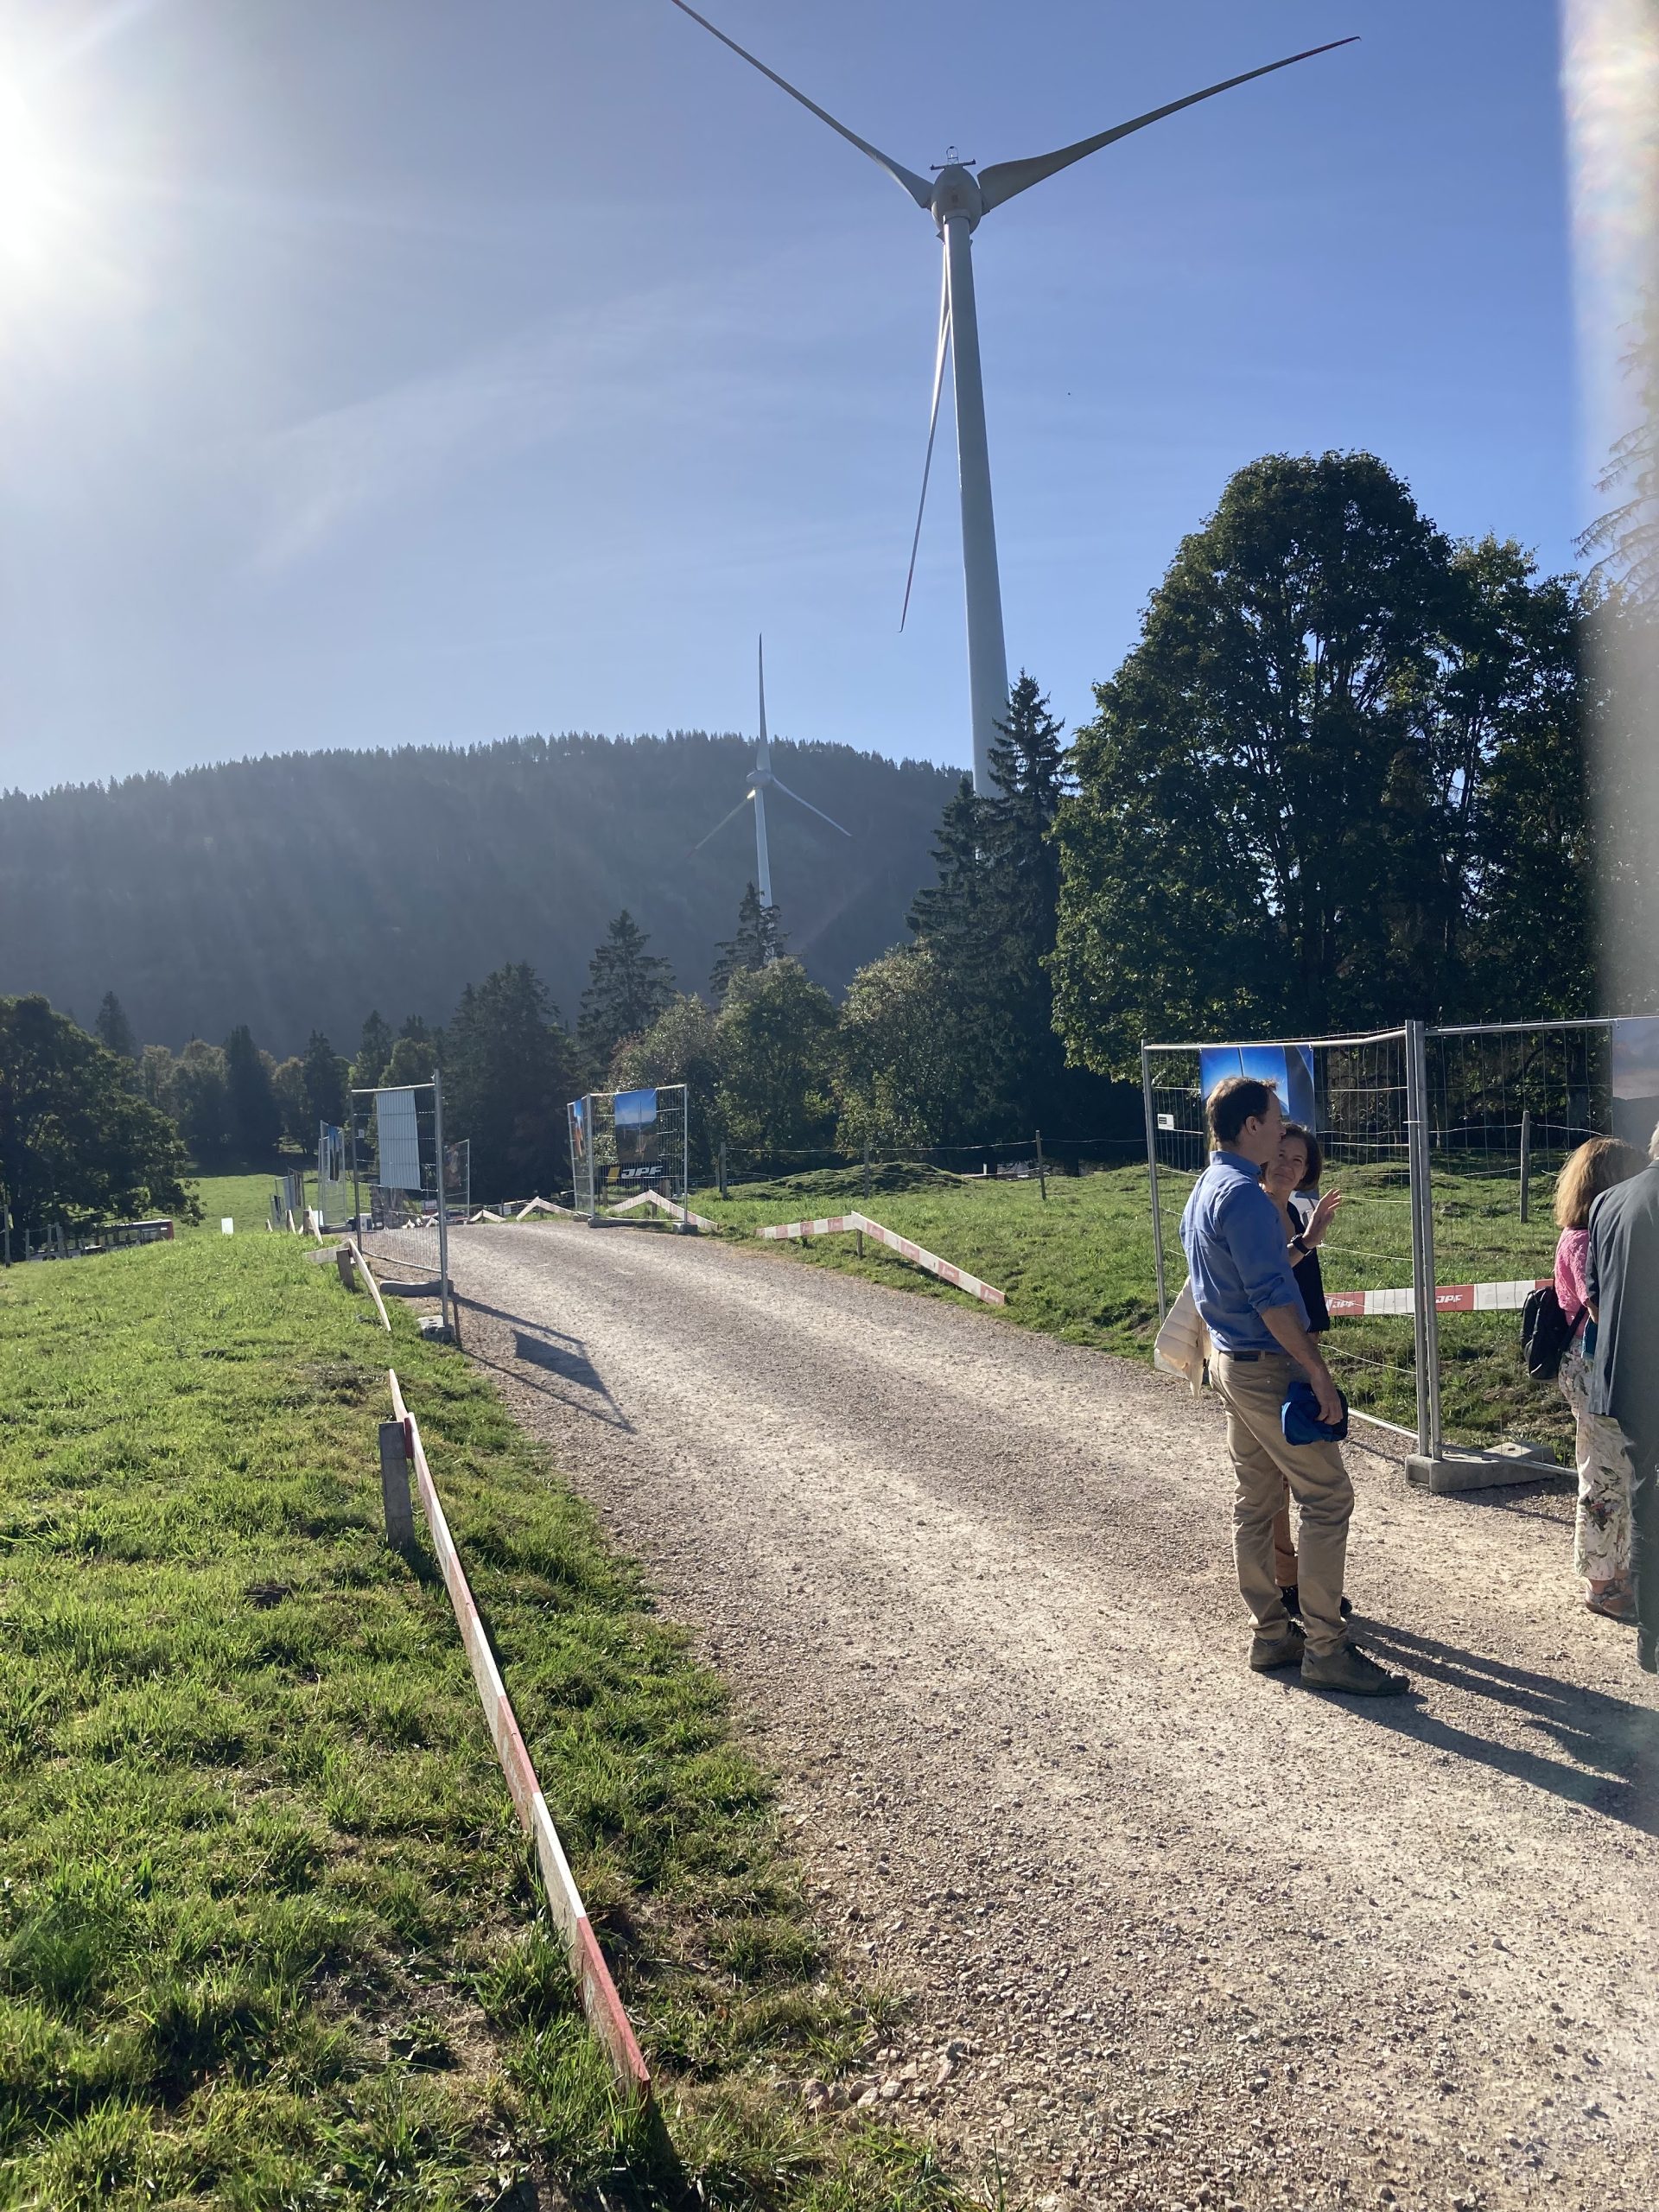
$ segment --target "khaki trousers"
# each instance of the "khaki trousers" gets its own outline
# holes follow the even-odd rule
[[[1263,1354],[1253,1361],[1240,1360],[1217,1349],[1211,1375],[1228,1415],[1228,1444],[1237,1482],[1234,1514],[1235,1554],[1239,1586],[1258,1634],[1271,1638],[1284,1634],[1288,1621],[1275,1572],[1274,1527],[1287,1482],[1300,1510],[1298,1573],[1301,1615],[1308,1649],[1317,1655],[1333,1653],[1347,1642],[1340,1612],[1353,1492],[1338,1446],[1330,1442],[1292,1446],[1283,1437],[1280,1414],[1294,1365],[1285,1354]]]

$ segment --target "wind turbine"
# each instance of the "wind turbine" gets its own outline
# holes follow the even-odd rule
[[[766,812],[766,793],[774,789],[821,819],[846,837],[852,833],[785,785],[771,768],[764,688],[764,638],[758,641],[759,705],[759,737],[757,756],[745,797],[693,849],[701,850],[749,804],[753,803],[757,867],[756,887],[762,909],[772,908]]]
[[[970,246],[971,235],[984,215],[1037,183],[1136,130],[1227,90],[1355,41],[1352,37],[1327,42],[1202,89],[1092,137],[1046,154],[976,168],[950,150],[931,182],[862,139],[682,0],[672,3],[887,172],[923,212],[931,215],[944,245],[944,275],[938,345],[922,495],[925,501],[947,355],[953,363],[966,604],[975,782],[982,793],[991,789],[991,753],[1007,711],[1008,687]],[[910,570],[913,579],[917,544],[913,541]]]

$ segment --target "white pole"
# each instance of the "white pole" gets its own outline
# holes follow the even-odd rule
[[[448,1263],[447,1202],[441,1073],[435,1070],[433,1079],[435,1122],[435,1143],[437,1157],[438,1222],[442,1324],[447,1334],[450,1325],[450,1289]]]
[[[772,903],[768,852],[764,789],[757,785],[754,794],[754,801],[757,862],[757,889],[762,907],[770,909]]]
[[[979,793],[988,796],[993,789],[991,753],[1008,711],[1008,686],[971,255],[971,225],[966,212],[948,213],[943,222],[950,306],[963,537],[975,782]]]
[[[759,744],[754,798],[757,869],[757,889],[762,906],[768,909],[772,904],[765,807],[766,789],[770,779],[769,743],[766,715],[764,679],[764,639],[758,641],[759,709]]]

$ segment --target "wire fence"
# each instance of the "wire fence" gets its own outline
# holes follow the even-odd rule
[[[1645,1152],[1659,1111],[1659,1019],[1647,1017],[1433,1027],[1414,1023],[1368,1037],[1214,1046],[1147,1044],[1143,1052],[1143,1080],[1159,1313],[1186,1273],[1179,1240],[1179,1211],[1208,1154],[1202,1099],[1226,1071],[1272,1075],[1289,1114],[1314,1128],[1326,1154],[1323,1187],[1344,1198],[1321,1255],[1332,1321],[1326,1355],[1358,1418],[1409,1437],[1423,1461],[1441,1465],[1445,1453],[1498,1452],[1523,1478],[1529,1461],[1571,1460],[1572,1422],[1559,1393],[1529,1379],[1519,1351],[1519,1311],[1534,1285],[1551,1276],[1558,1232],[1552,1215],[1555,1180],[1567,1158],[1591,1136],[1618,1135]]]

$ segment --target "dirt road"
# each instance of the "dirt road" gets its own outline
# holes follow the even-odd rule
[[[563,1226],[461,1232],[453,1243],[469,1344],[708,1649],[783,1783],[823,1925],[861,1969],[893,1976],[914,1999],[894,2046],[871,2070],[972,2168],[996,2154],[1020,2194],[1133,2207],[1528,2204],[1645,2212],[1659,2201],[1659,1700],[1624,1631],[1575,1606],[1567,1501],[1515,1492],[1446,1501],[1406,1492],[1397,1467],[1353,1451],[1359,1499],[1348,1576],[1362,1637],[1418,1682],[1410,1702],[1346,1705],[1249,1673],[1229,1555],[1230,1489],[1217,1419],[1157,1376],[963,1308],[685,1237]]]

